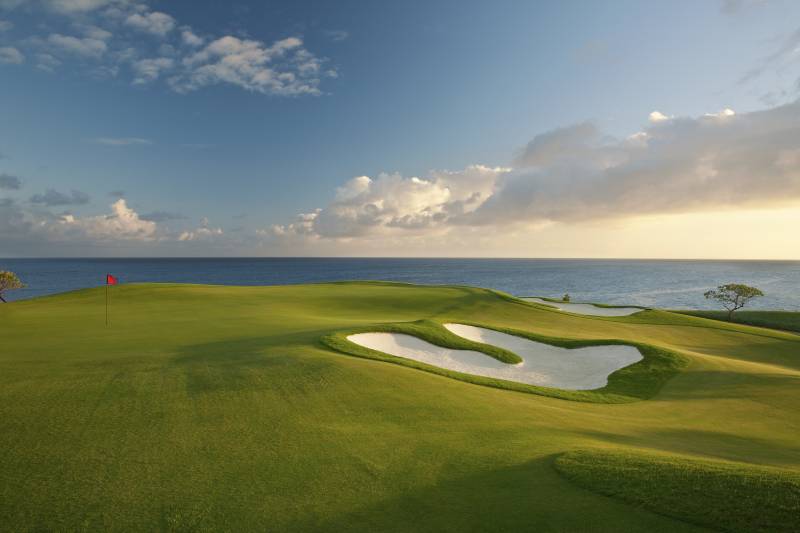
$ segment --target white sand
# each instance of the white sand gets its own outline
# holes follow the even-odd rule
[[[522,300],[534,302],[556,308],[563,311],[579,314],[602,316],[626,316],[643,311],[643,309],[631,307],[625,307],[611,308],[599,307],[591,304],[579,303],[553,302],[541,299],[542,298],[524,297]]]
[[[445,324],[446,328],[455,334],[471,340],[497,346],[514,352],[522,358],[523,362],[513,365],[504,363],[477,351],[448,349],[434,345],[411,335],[392,333],[366,333],[347,336],[350,341],[373,350],[468,374],[500,379],[528,384],[573,390],[586,390],[600,388],[606,385],[608,375],[619,369],[643,359],[640,352],[633,346],[613,345],[566,349],[483,328],[458,324]]]

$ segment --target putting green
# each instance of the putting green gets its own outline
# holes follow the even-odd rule
[[[800,335],[659,311],[646,311],[623,317],[597,317],[568,314],[486,290],[458,287],[424,287],[386,283],[336,283],[277,287],[222,287],[179,285],[131,285],[112,288],[111,326],[104,327],[103,289],[86,290],[0,306],[0,394],[0,530],[328,531],[466,531],[470,530],[603,531],[699,531],[708,525],[736,530],[775,525],[793,529],[800,462]],[[477,343],[440,336],[441,323],[474,324],[573,344],[611,340],[646,346],[682,360],[682,367],[644,369],[611,391],[587,391],[588,397],[559,396],[558,391],[506,390],[370,358],[374,353],[346,355],[327,345],[351,331],[404,331],[457,348],[474,349]],[[704,522],[703,509],[725,510],[723,499],[749,497],[748,490],[784,491],[764,506],[760,523],[748,512],[723,524]],[[716,487],[705,507],[671,505],[675,495],[704,478]],[[482,347],[481,351],[513,363],[514,353]],[[608,489],[612,477],[620,477],[620,490]]]

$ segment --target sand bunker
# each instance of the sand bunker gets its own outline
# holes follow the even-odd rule
[[[449,331],[467,339],[504,348],[516,353],[523,361],[517,364],[506,364],[480,352],[468,350],[457,350],[436,346],[412,335],[393,333],[370,333],[354,334],[347,337],[350,341],[362,346],[388,354],[425,363],[434,366],[463,373],[541,386],[572,390],[588,390],[604,387],[607,383],[608,375],[619,369],[641,360],[642,356],[636,347],[621,345],[597,346],[572,349],[561,348],[484,328],[458,324],[444,324]]]
[[[591,304],[577,303],[555,302],[544,300],[540,298],[528,297],[523,297],[522,300],[534,302],[557,308],[560,310],[578,314],[602,316],[627,316],[644,310],[643,309],[630,307],[623,307],[611,308],[599,307]]]

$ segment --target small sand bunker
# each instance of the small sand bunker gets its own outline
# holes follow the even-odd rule
[[[579,303],[554,302],[532,297],[523,297],[522,300],[534,302],[556,308],[563,311],[579,314],[602,316],[627,316],[644,310],[643,309],[631,307],[623,307],[611,308],[599,307],[591,304]]]
[[[639,361],[643,357],[635,347],[622,345],[597,346],[572,349],[561,348],[484,328],[458,324],[444,324],[449,331],[467,339],[504,348],[516,353],[523,361],[517,364],[506,364],[480,352],[468,350],[457,350],[436,346],[412,335],[393,333],[364,333],[347,336],[348,340],[364,347],[395,356],[422,362],[434,366],[463,373],[535,385],[572,390],[590,390],[605,386],[609,375],[619,369]]]

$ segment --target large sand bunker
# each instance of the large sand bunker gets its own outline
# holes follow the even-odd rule
[[[555,302],[533,297],[523,297],[522,300],[534,302],[556,308],[563,311],[579,314],[602,316],[627,316],[644,310],[643,309],[632,307],[612,307],[614,308],[599,307],[592,304],[578,303]]]
[[[634,346],[618,345],[596,346],[571,349],[566,349],[484,328],[459,324],[444,324],[449,331],[467,339],[504,348],[518,354],[523,361],[517,364],[506,364],[480,352],[439,347],[414,336],[396,333],[364,333],[347,336],[348,340],[364,347],[395,356],[422,362],[434,366],[463,373],[535,385],[572,390],[590,390],[605,386],[609,375],[619,369],[643,359],[640,353]]]

